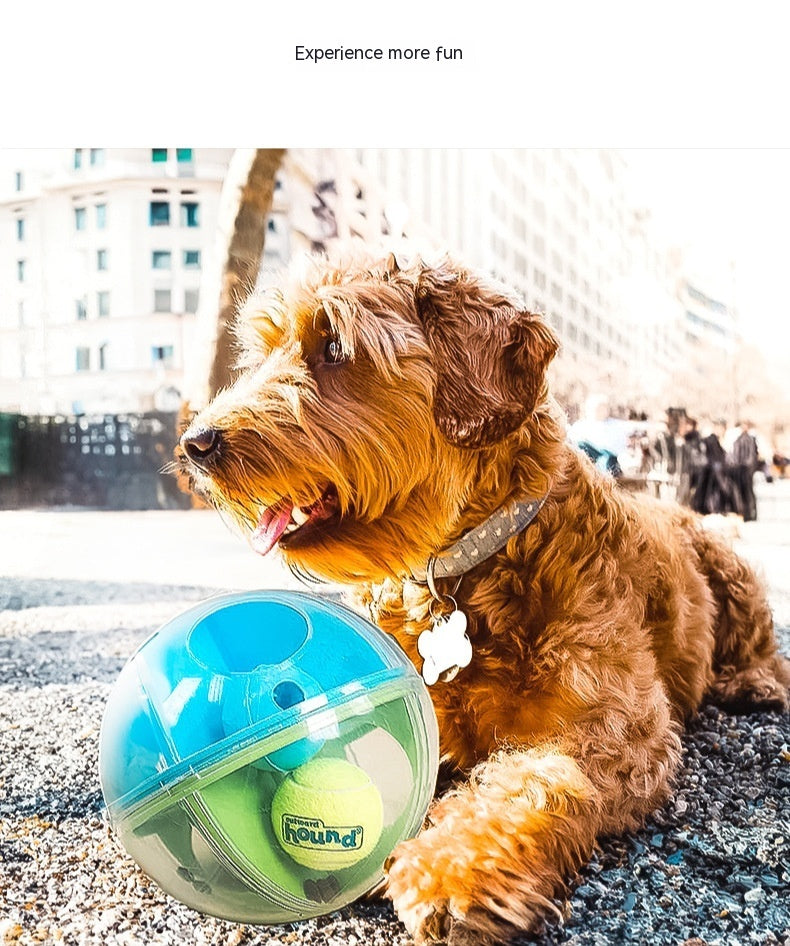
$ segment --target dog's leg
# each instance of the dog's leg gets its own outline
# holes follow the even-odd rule
[[[666,797],[671,776],[680,758],[680,741],[662,688],[655,682],[640,719],[608,703],[589,713],[558,741],[529,749],[501,750],[474,769],[468,782],[437,801],[429,814],[429,825],[419,836],[396,847],[388,869],[388,892],[402,921],[418,942],[443,941],[453,944],[500,944],[518,932],[534,930],[547,912],[559,912],[551,900],[592,853],[598,835],[633,828]]]
[[[694,536],[694,544],[700,560],[700,567],[709,582],[717,607],[713,670],[716,678],[710,688],[711,698],[732,709],[753,709],[786,710],[790,704],[790,662],[778,653],[772,615],[763,585],[751,567],[736,555],[730,547],[714,534],[701,531]]]

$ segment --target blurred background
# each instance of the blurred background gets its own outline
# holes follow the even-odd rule
[[[542,312],[561,336],[562,350],[552,369],[554,392],[580,437],[617,458],[616,475],[661,495],[683,492],[681,454],[691,430],[702,440],[713,432],[729,452],[743,427],[755,437],[763,476],[783,477],[790,451],[790,319],[783,280],[789,243],[788,150],[766,150],[73,148],[0,150],[0,506],[70,505],[123,509],[174,508],[190,504],[171,477],[160,475],[177,438],[178,419],[232,378],[228,323],[237,304],[255,284],[272,281],[293,256],[354,237],[395,246],[402,240],[431,251],[446,250],[518,289],[530,309]],[[589,424],[606,423],[599,440]]]

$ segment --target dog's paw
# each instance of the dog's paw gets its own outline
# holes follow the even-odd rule
[[[425,856],[429,852],[421,848],[420,840],[412,840],[400,845],[387,865],[387,895],[392,901],[397,914],[418,946],[435,946],[440,943],[449,946],[485,946],[504,941],[490,934],[491,918],[486,918],[473,908],[467,914],[459,901],[460,890],[453,893],[443,885],[442,880],[448,879],[434,869],[430,858]],[[483,922],[475,922],[476,917]]]
[[[400,907],[393,896],[394,905],[399,917],[418,946],[473,946],[491,946],[493,940],[466,924],[462,919],[454,918],[441,906],[422,903],[416,909],[414,905]]]
[[[446,943],[450,927],[446,901],[438,902],[436,878],[423,868],[422,859],[419,855],[419,841],[413,840],[400,844],[387,863],[386,895],[392,900],[397,915],[417,944]]]

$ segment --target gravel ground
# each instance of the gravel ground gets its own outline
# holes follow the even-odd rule
[[[274,566],[267,572],[232,536],[222,534],[212,513],[128,513],[0,512],[0,530],[16,537],[0,555],[0,775],[0,943],[54,943],[105,946],[190,944],[332,946],[336,944],[410,944],[410,939],[387,904],[367,901],[314,921],[265,929],[236,925],[199,915],[164,895],[121,850],[104,825],[97,771],[97,741],[105,699],[128,655],[158,626],[199,598],[220,590],[213,582],[214,572],[233,577],[233,588],[292,585],[294,580]],[[599,946],[622,943],[699,946],[790,943],[790,719],[773,714],[730,715],[706,705],[694,721],[685,740],[686,754],[672,801],[635,836],[605,842],[595,860],[577,877],[561,923],[521,942],[543,946]],[[785,651],[790,653],[790,484],[763,487],[760,522],[742,526],[739,548],[764,569]]]

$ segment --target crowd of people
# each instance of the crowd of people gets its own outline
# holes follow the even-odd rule
[[[735,514],[748,521],[757,519],[757,505],[754,488],[755,474],[760,470],[770,482],[775,467],[783,476],[788,466],[788,459],[774,452],[766,459],[755,431],[748,420],[739,421],[732,429],[723,421],[715,421],[699,431],[697,421],[681,409],[668,409],[664,422],[652,423],[643,415],[626,418],[610,416],[606,397],[593,396],[587,402],[583,416],[569,428],[570,438],[602,469],[623,480],[651,485],[663,496],[668,492],[678,501],[701,514]]]
[[[669,475],[675,475],[677,482],[676,500],[702,514],[738,514],[745,522],[757,519],[757,507],[754,489],[754,477],[758,470],[768,470],[765,461],[761,458],[757,440],[748,421],[740,421],[731,433],[723,421],[715,422],[706,436],[702,436],[694,419],[683,414],[679,419],[677,434],[673,435],[668,431],[656,445],[665,453],[661,458]],[[674,452],[669,449],[669,439],[673,440]]]

